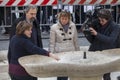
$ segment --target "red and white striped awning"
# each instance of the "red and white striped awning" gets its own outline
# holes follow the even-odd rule
[[[58,0],[0,0],[0,6],[24,6],[32,4],[39,6],[44,5],[42,6],[49,5],[57,5],[58,4]]]
[[[111,4],[120,4],[120,0],[62,0],[62,3],[65,4],[76,5],[80,4],[81,5],[86,5],[84,4],[89,5],[93,5],[98,4],[102,5]]]

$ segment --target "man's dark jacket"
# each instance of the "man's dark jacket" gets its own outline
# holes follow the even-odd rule
[[[33,38],[36,37],[37,39],[37,41],[32,41],[33,43],[37,43],[37,46],[41,48],[43,48],[41,37],[41,33],[39,24],[36,19],[33,23],[33,26],[35,30],[37,35],[34,35],[34,37],[30,37]],[[19,18],[16,20],[15,21],[12,26],[11,32],[10,35],[10,39],[14,36],[16,32],[16,28],[17,24],[21,21],[26,20],[25,14],[24,16]],[[34,33],[33,31],[32,34]],[[34,39],[30,39],[32,40]]]

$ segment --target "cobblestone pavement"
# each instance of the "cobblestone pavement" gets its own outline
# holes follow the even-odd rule
[[[8,49],[9,41],[9,35],[6,35],[0,34],[0,50],[4,50]],[[78,38],[78,44],[81,46],[88,46],[89,44],[90,43],[86,40],[87,39],[82,36],[85,36],[81,33],[79,33]],[[43,40],[42,38],[44,48],[48,47],[49,45],[49,34],[42,34],[42,36]]]

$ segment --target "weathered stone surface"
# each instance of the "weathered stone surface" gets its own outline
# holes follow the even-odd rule
[[[110,54],[110,55],[108,55],[109,51],[105,51],[105,52],[104,51],[100,52],[101,51],[93,52],[86,52],[87,58],[88,59],[83,59],[83,53],[85,52],[81,51],[77,51],[73,52],[68,52],[55,54],[59,56],[61,60],[57,61],[51,58],[46,56],[36,55],[26,56],[19,59],[20,64],[25,68],[27,72],[33,76],[40,77],[46,77],[61,76],[78,77],[90,77],[101,76],[105,73],[115,71],[117,70],[120,62],[120,56],[116,55],[117,56],[112,56],[115,52]],[[102,54],[105,53],[107,54]]]
[[[11,80],[7,72],[3,72],[5,73],[0,73],[0,80]]]
[[[8,72],[8,63],[5,59],[4,61],[0,62],[0,73]]]
[[[1,51],[0,52],[0,62],[4,60],[7,60],[7,56],[8,50],[3,50]]]

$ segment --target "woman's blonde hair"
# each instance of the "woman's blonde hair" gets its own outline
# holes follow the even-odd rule
[[[30,30],[28,29],[32,28],[32,24],[31,24],[26,21],[20,21],[16,27],[16,35],[20,35],[24,33],[25,30]]]
[[[70,12],[64,11],[62,11],[57,15],[59,20],[61,17],[68,17],[69,21],[71,19],[71,15]]]

